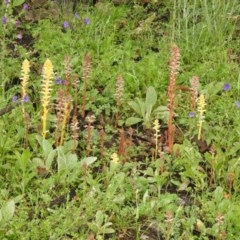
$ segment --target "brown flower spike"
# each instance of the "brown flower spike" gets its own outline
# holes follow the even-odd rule
[[[179,66],[180,52],[178,47],[176,46],[178,45],[174,45],[171,50],[171,57],[169,65],[170,72],[168,90],[168,106],[169,110],[168,129],[168,139],[169,151],[171,154],[173,150],[174,136],[174,127],[173,123],[174,113],[174,107],[175,93],[176,83]]]

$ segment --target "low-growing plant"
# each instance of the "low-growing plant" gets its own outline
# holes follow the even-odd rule
[[[134,110],[138,117],[131,117],[126,120],[126,125],[130,126],[138,123],[143,122],[143,124],[146,128],[150,128],[154,118],[160,119],[166,122],[169,112],[167,107],[163,106],[159,106],[154,108],[155,105],[156,107],[157,99],[157,95],[156,91],[152,86],[147,89],[145,101],[142,100],[136,97],[136,101],[131,101],[128,103],[130,107]]]

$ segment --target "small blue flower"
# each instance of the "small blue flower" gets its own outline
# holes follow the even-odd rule
[[[239,108],[240,108],[240,101],[238,101],[240,100],[236,101],[236,107]]]
[[[57,77],[56,80],[56,84],[59,84],[57,85],[62,84],[62,79],[59,77]]]
[[[65,20],[63,24],[63,28],[66,28],[64,29],[69,28],[69,23],[66,21]]]
[[[16,95],[12,97],[12,102],[17,102],[18,98]]]
[[[225,83],[223,87],[224,92],[225,91],[229,91],[231,89],[231,85],[229,83]]]
[[[88,18],[84,18],[83,22],[84,22],[85,25],[89,25],[90,23],[90,19]]]
[[[23,98],[23,102],[26,103],[30,102],[29,101],[29,96],[27,95],[26,94]]]
[[[191,118],[193,118],[195,115],[195,113],[193,112],[191,112],[187,115]]]

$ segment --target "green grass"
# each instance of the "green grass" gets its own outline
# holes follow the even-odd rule
[[[94,7],[80,3],[77,8],[78,18],[71,11],[71,0],[63,9],[49,0],[38,9],[34,4],[26,11],[22,10],[23,1],[13,1],[15,6],[2,4],[0,10],[1,16],[7,16],[8,22],[0,24],[0,36],[2,40],[0,57],[1,75],[0,105],[3,110],[8,106],[15,106],[12,111],[0,114],[0,239],[62,239],[98,239],[126,240],[157,239],[227,239],[234,240],[239,238],[240,224],[239,196],[240,110],[238,105],[240,84],[239,53],[239,27],[240,5],[238,1],[172,0],[152,1],[145,5],[139,2],[115,6],[110,0],[97,3]],[[172,154],[168,152],[167,132],[168,122],[168,104],[169,64],[173,43],[180,49],[180,67],[176,83],[174,111],[175,140]],[[48,57],[54,66],[54,73],[47,124],[48,133],[46,139],[42,138],[42,113],[41,96],[42,67]],[[201,140],[197,140],[199,117],[197,109],[193,118],[188,117],[191,111],[190,81],[193,76],[199,76],[199,95],[203,94],[206,102]],[[63,146],[56,145],[56,126],[61,127],[56,106],[59,102],[58,94],[61,89],[71,98],[69,112],[61,112],[68,120]],[[30,61],[31,69],[28,87],[29,103],[21,102],[21,64],[26,57]],[[87,79],[86,106],[86,116],[82,116],[84,89],[84,57],[88,52],[91,57],[91,65]],[[119,109],[116,104],[116,79],[120,74],[124,80],[124,89]],[[159,145],[155,146],[155,132],[153,123],[156,118],[161,122]],[[71,131],[76,96],[78,129]],[[65,85],[55,84],[57,76],[71,84],[69,88]],[[63,29],[64,21],[69,22],[69,28]],[[18,18],[22,24],[16,28],[15,22]],[[230,90],[223,90],[226,83],[230,84]],[[77,77],[80,83],[75,88],[74,81]],[[27,114],[23,120],[22,104]],[[15,104],[12,99],[16,94],[19,98]],[[16,39],[19,32],[23,35],[23,39]],[[89,19],[91,24],[85,24],[83,19]],[[87,121],[92,114],[96,120]],[[66,56],[70,57],[70,64],[66,63]],[[34,14],[35,7],[40,15]],[[157,147],[159,154],[154,152]]]

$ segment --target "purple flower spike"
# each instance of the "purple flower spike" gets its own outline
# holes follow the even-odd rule
[[[2,23],[5,25],[7,22],[7,18],[8,17],[4,16],[2,18]]]
[[[236,107],[240,109],[240,102],[239,99],[236,103]]]
[[[28,4],[26,3],[23,4],[23,9],[26,10],[30,9],[29,8]]]
[[[193,118],[195,115],[195,113],[193,112],[191,112],[187,115],[191,118]]]
[[[227,84],[224,84],[223,89],[225,91],[229,91],[231,89],[231,85],[229,83],[225,83]]]
[[[12,98],[12,102],[17,102],[18,98],[17,96],[13,96]]]
[[[8,5],[9,4],[9,0],[4,0],[4,5]]]
[[[30,102],[29,101],[29,96],[27,95],[26,94],[23,98],[23,102],[26,103]]]
[[[83,20],[85,25],[89,25],[90,23],[90,19],[88,18],[86,18]]]
[[[63,29],[64,27],[65,29],[69,27],[69,23],[66,21],[64,21],[63,25]]]

